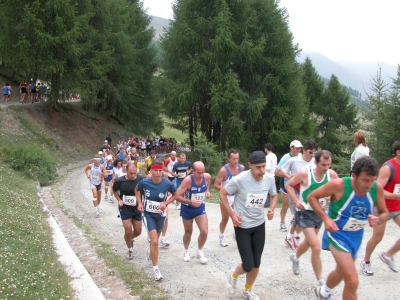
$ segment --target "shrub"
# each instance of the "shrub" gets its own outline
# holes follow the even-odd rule
[[[46,149],[34,143],[27,143],[15,146],[3,148],[4,158],[4,162],[9,163],[12,168],[21,172],[27,176],[36,180],[39,181],[40,185],[48,185],[56,176],[56,162]]]

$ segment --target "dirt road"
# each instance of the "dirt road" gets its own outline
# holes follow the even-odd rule
[[[192,258],[190,262],[183,262],[183,245],[182,241],[183,227],[179,212],[171,204],[169,214],[169,227],[167,236],[171,243],[170,247],[161,249],[159,267],[165,279],[159,285],[170,291],[173,299],[242,299],[241,290],[245,283],[244,277],[239,278],[238,285],[238,291],[233,295],[228,294],[226,287],[227,281],[227,272],[235,266],[240,260],[236,244],[231,237],[234,230],[229,222],[226,234],[229,246],[225,248],[220,247],[218,241],[220,214],[218,204],[207,203],[206,207],[209,223],[209,233],[204,253],[208,260],[208,265],[201,265],[198,259],[194,257],[197,244],[198,231],[195,225],[191,246],[191,254]],[[316,299],[313,291],[316,281],[312,269],[310,259],[310,253],[305,254],[300,261],[301,274],[297,276],[292,273],[290,257],[292,250],[286,248],[283,242],[285,233],[279,231],[279,209],[275,209],[275,219],[266,223],[267,237],[260,272],[253,289],[261,299]],[[61,202],[69,211],[73,215],[97,230],[92,232],[97,238],[112,245],[120,255],[126,257],[126,248],[123,238],[123,228],[117,210],[117,205],[103,200],[101,204],[101,218],[95,218],[88,181],[84,175],[82,167],[67,173],[65,182],[58,187]],[[396,299],[400,293],[399,274],[391,272],[379,259],[378,253],[392,245],[399,235],[399,230],[391,220],[387,227],[387,234],[372,256],[372,262],[375,275],[370,277],[365,276],[359,271],[360,282],[358,293],[360,299]],[[146,232],[143,227],[143,234],[137,238],[134,247],[134,260],[126,261],[144,269],[147,276],[152,277],[152,269],[146,260],[146,249],[148,245]],[[324,279],[335,264],[333,258],[329,252],[323,251],[322,255]],[[360,271],[359,263],[364,253],[365,244],[373,231],[369,228],[365,232],[364,242],[356,262],[356,268]],[[342,284],[333,290],[333,299],[341,299]],[[396,258],[400,265],[400,256]],[[288,215],[285,223],[289,221]]]

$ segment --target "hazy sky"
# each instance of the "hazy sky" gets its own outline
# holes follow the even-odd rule
[[[294,42],[299,44],[303,50],[318,52],[335,61],[386,63],[393,65],[400,64],[400,0],[383,0],[379,1],[373,0],[281,0],[280,7],[286,7],[289,14],[289,25],[294,37]],[[173,18],[171,5],[175,0],[144,0],[144,7],[148,9],[148,14],[166,18]]]

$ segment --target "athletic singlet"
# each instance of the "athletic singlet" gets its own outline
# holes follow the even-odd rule
[[[302,201],[304,206],[306,210],[313,210],[309,204],[308,203],[307,198],[310,193],[326,183],[331,180],[330,179],[329,170],[327,171],[322,180],[318,182],[315,178],[313,172],[313,166],[309,166],[305,169],[307,170],[308,178],[308,185],[304,186],[300,184],[300,189],[299,200]],[[327,202],[328,201],[325,198],[319,199],[321,206],[325,207]],[[299,211],[299,210],[296,206],[296,210]]]
[[[144,214],[160,214],[164,217],[166,212],[158,209],[160,203],[166,201],[168,196],[168,192],[172,194],[176,193],[176,188],[168,179],[162,178],[161,182],[157,184],[153,183],[152,178],[145,178],[138,183],[138,188],[141,192],[144,198],[143,204],[145,210]]]
[[[90,170],[90,172],[91,184],[95,185],[99,185],[101,182],[101,164],[99,167],[95,168],[93,163]]]
[[[394,175],[393,179],[390,184],[386,184],[383,189],[391,193],[399,194],[400,192],[400,165],[397,163],[395,158],[392,159],[387,161],[390,162],[394,167]],[[386,205],[389,212],[393,212],[398,211],[400,210],[400,201],[395,199],[385,199]]]
[[[228,164],[224,165],[225,169],[227,173],[227,179],[225,181],[221,182],[221,186],[223,187],[227,185],[232,178],[237,175],[236,173],[236,175],[232,175],[232,174],[229,169],[227,165]],[[241,166],[242,165],[238,164],[238,175],[240,173],[242,172]],[[228,200],[229,198],[230,197],[234,197],[234,194],[230,195],[228,195]],[[234,198],[230,199],[233,200],[233,199]]]
[[[174,162],[171,158],[171,157],[167,159],[165,166],[169,172],[168,171],[168,177],[174,177],[170,172],[172,172],[173,166],[178,160],[176,157]],[[167,162],[168,160],[168,164]]]
[[[8,95],[9,91],[9,90],[8,86],[4,86],[3,89],[3,93],[4,95]]]
[[[192,207],[195,209],[200,209],[200,207],[204,207],[205,205],[205,194],[207,190],[207,187],[204,175],[202,178],[202,182],[200,186],[196,185],[193,175],[192,173],[191,175],[189,175],[191,179],[191,185],[190,190],[188,190],[184,193],[183,197],[190,200],[201,199],[203,200],[203,203],[198,207]],[[188,204],[184,204],[190,208],[191,208]]]
[[[146,149],[146,142],[144,141],[140,141],[140,145],[141,149]]]
[[[118,154],[117,159],[120,160],[124,160],[125,159],[125,155],[123,154]]]
[[[337,201],[332,201],[329,207],[328,216],[335,221],[340,231],[355,232],[362,230],[367,223],[368,225],[368,215],[372,214],[373,208],[377,201],[377,182],[375,181],[373,186],[365,196],[359,196],[354,193],[351,181],[351,177],[343,177],[344,187],[343,197]]]
[[[113,164],[109,165],[108,165],[107,161],[106,164],[105,168],[108,175],[108,176],[104,178],[104,180],[109,182],[110,181],[111,181],[113,177],[113,172],[114,174],[113,169],[114,169]]]

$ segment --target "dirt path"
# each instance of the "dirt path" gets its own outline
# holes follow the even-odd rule
[[[204,266],[194,257],[197,244],[198,231],[195,225],[191,246],[192,260],[187,263],[183,261],[183,245],[182,241],[183,227],[179,212],[171,204],[169,214],[169,227],[167,235],[171,245],[168,249],[160,249],[159,267],[165,279],[159,285],[171,292],[172,299],[242,299],[240,291],[244,285],[244,278],[239,278],[237,293],[229,296],[226,287],[228,270],[232,269],[240,260],[237,248],[231,237],[234,230],[229,223],[226,234],[229,245],[226,249],[219,246],[218,241],[220,214],[218,204],[208,203],[206,207],[209,223],[209,233],[204,253],[209,262]],[[253,289],[261,299],[316,299],[313,289],[316,282],[311,265],[309,252],[303,256],[300,263],[301,271],[299,276],[293,275],[289,256],[292,251],[284,246],[283,241],[286,234],[279,231],[279,208],[273,220],[266,223],[267,239],[262,259],[260,273]],[[93,229],[90,233],[100,240],[112,245],[119,255],[126,257],[126,248],[123,238],[123,229],[116,205],[103,200],[101,204],[101,218],[95,218],[88,181],[83,174],[83,167],[68,172],[64,183],[53,187],[53,192],[59,193],[61,202],[71,214]],[[114,299],[130,299],[129,292],[124,285],[91,250],[87,250],[83,236],[76,227],[72,231],[70,220],[59,217],[62,223],[61,228],[74,249],[105,296]],[[398,284],[399,274],[391,272],[379,259],[378,253],[392,245],[398,237],[398,229],[391,220],[387,227],[387,234],[372,256],[373,268],[376,274],[370,277],[364,276],[359,271],[360,284],[358,292],[359,299],[394,299],[400,292],[400,288]],[[126,261],[144,269],[147,276],[152,277],[152,269],[146,260],[146,249],[148,245],[146,232],[144,228],[142,235],[136,239],[134,247],[134,260]],[[329,252],[323,250],[322,254],[324,279],[335,266],[333,258]],[[356,262],[357,271],[359,269],[359,262],[364,253],[365,244],[373,231],[369,228],[365,232],[364,242]],[[333,299],[340,299],[343,285],[333,289]],[[46,203],[51,211],[56,210],[58,205]]]

